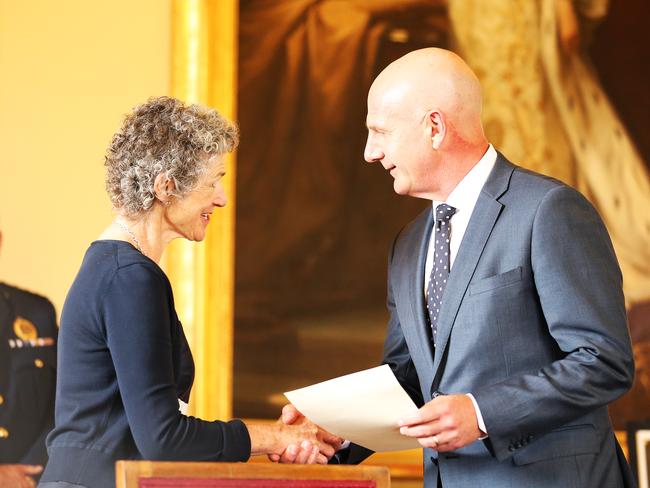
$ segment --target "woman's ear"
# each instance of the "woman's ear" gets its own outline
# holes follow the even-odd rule
[[[443,141],[446,134],[446,127],[443,115],[440,111],[434,110],[429,113],[430,133],[431,134],[432,146],[434,150],[438,150],[441,146]]]
[[[175,188],[173,180],[169,179],[166,174],[161,173],[156,176],[154,183],[154,193],[156,198],[161,202],[166,205],[172,202],[169,200],[172,196],[174,188]]]

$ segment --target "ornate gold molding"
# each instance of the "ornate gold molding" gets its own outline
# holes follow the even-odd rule
[[[224,185],[228,196],[228,206],[215,211],[204,242],[197,244],[180,239],[172,243],[163,257],[163,265],[172,283],[178,315],[182,322],[196,362],[196,376],[188,413],[206,419],[230,419],[232,412],[233,330],[234,314],[235,160],[234,155],[229,155]],[[238,0],[172,0],[172,95],[187,102],[198,103],[213,107],[233,121],[236,116]]]

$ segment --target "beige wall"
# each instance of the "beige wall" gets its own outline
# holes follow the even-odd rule
[[[73,0],[0,0],[0,228],[4,236],[0,259],[0,280],[42,293],[53,301],[59,313],[66,293],[88,245],[111,220],[111,209],[104,190],[103,153],[123,114],[136,104],[153,95],[168,94],[170,89],[170,0],[119,0],[103,1]]]

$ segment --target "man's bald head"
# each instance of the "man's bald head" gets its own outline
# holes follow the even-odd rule
[[[484,138],[481,124],[482,92],[479,80],[466,63],[456,54],[447,50],[436,48],[426,48],[411,52],[393,62],[382,71],[372,84],[369,95],[369,102],[392,105],[399,109],[395,115],[400,116],[421,115],[430,110],[438,110],[442,112],[451,128],[463,139]]]
[[[450,51],[434,48],[428,48],[411,52],[392,63],[382,71],[373,83],[369,92],[367,124],[369,133],[364,156],[368,162],[380,162],[394,179],[394,188],[397,193],[437,200],[443,200],[485,152],[488,146],[481,123],[482,94],[480,84],[474,73],[460,57]]]

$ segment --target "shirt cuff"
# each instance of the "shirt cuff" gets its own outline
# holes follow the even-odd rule
[[[478,426],[482,434],[479,438],[480,441],[488,437],[488,435],[484,420],[480,411],[477,401],[471,393],[465,394],[470,398],[473,404],[478,423]]]

